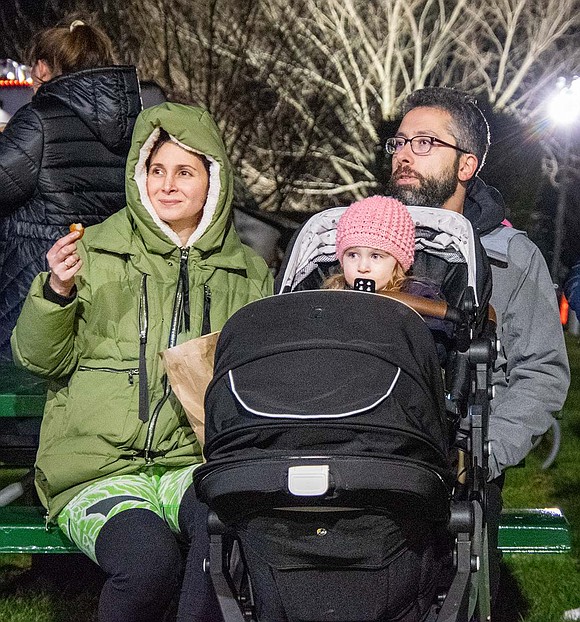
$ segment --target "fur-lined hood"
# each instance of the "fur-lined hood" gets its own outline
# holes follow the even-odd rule
[[[168,132],[172,140],[184,148],[205,156],[210,161],[210,175],[208,196],[204,207],[201,221],[185,246],[194,247],[203,254],[213,251],[221,247],[231,225],[231,207],[233,195],[233,175],[218,128],[208,113],[202,108],[170,103],[165,103],[142,111],[137,120],[127,163],[126,189],[127,209],[149,251],[164,253],[182,245],[177,234],[156,215],[146,190],[146,161],[161,128]]]

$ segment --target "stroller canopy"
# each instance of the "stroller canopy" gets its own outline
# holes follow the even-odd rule
[[[205,474],[228,468],[230,472],[214,490],[226,487],[229,492],[246,490],[254,476],[260,487],[271,489],[286,486],[275,473],[287,470],[284,460],[321,463],[330,460],[337,466],[334,486],[348,489],[397,491],[423,498],[439,498],[434,514],[441,518],[447,510],[452,479],[448,459],[448,434],[441,373],[431,332],[417,313],[399,301],[356,291],[318,290],[274,296],[249,304],[231,317],[222,330],[217,347],[213,379],[206,392],[205,465],[199,468],[195,478],[199,483]],[[242,471],[254,474],[243,482],[231,475],[232,465],[242,465]],[[348,478],[356,478],[356,487],[347,483]],[[376,475],[384,468],[384,478]]]
[[[217,383],[227,373],[231,391],[255,414],[266,417],[318,419],[348,416],[368,407],[388,395],[402,371],[412,377],[420,388],[431,398],[437,413],[442,392],[440,369],[433,351],[432,338],[421,317],[403,304],[360,292],[332,290],[271,297],[245,307],[232,317],[225,326],[218,342],[213,384]]]

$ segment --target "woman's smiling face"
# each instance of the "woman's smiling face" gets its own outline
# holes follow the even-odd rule
[[[147,192],[156,213],[162,221],[169,225],[172,230],[177,233],[182,243],[185,244],[200,222],[207,197],[209,186],[209,176],[204,159],[200,156],[184,149],[173,142],[169,141],[162,144],[150,161],[147,177]]]

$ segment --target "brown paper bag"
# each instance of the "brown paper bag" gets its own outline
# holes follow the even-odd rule
[[[202,446],[204,442],[204,422],[205,418],[204,405],[204,398],[207,387],[213,376],[213,368],[216,344],[219,335],[218,331],[188,341],[184,343],[161,352],[161,356],[172,388],[183,407],[185,411],[189,422]]]

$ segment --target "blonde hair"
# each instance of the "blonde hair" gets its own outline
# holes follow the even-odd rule
[[[33,37],[27,55],[29,64],[33,67],[36,62],[41,60],[45,62],[54,77],[86,69],[110,66],[115,64],[113,49],[111,41],[107,35],[97,27],[85,23],[80,20],[76,20],[68,25],[49,28],[36,33]]]
[[[378,291],[380,293],[401,291],[409,278],[400,263],[398,261],[396,264],[391,278],[384,288]],[[323,289],[350,289],[345,279],[342,269],[339,273],[330,276],[325,279],[321,287]]]

